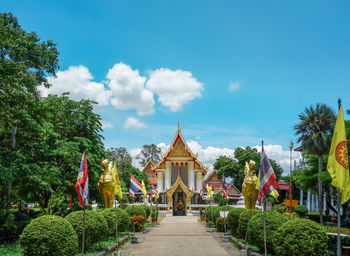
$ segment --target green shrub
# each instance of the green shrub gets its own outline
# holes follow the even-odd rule
[[[145,211],[146,215],[147,216],[145,216],[147,220],[148,218],[149,217],[151,213],[151,209],[150,206],[146,205],[142,205]]]
[[[106,238],[108,233],[108,226],[106,221],[102,214],[95,211],[86,210],[85,219],[85,246],[88,248],[96,242],[100,241]],[[84,211],[74,211],[65,217],[71,224],[76,232],[79,240],[79,249],[81,248],[83,229],[83,218]]]
[[[248,223],[251,217],[252,217],[256,214],[261,212],[261,211],[257,209],[253,209],[251,210],[247,210],[240,213],[238,222],[237,235],[241,238],[245,238],[246,233],[247,229]]]
[[[78,251],[78,239],[77,235],[72,226],[68,221],[61,217],[52,215],[47,215],[40,217],[33,220],[30,223],[23,231],[20,237],[20,243],[25,255],[36,255],[61,256],[75,255]]]
[[[118,232],[125,232],[129,227],[129,217],[128,213],[124,210],[118,207],[117,210],[117,216]],[[107,211],[112,212],[114,221],[113,222],[113,232],[111,233],[115,233],[115,208],[109,208],[104,210]]]
[[[216,206],[210,206],[206,208],[206,216],[209,222],[213,222],[215,221],[213,211],[218,207]]]
[[[282,214],[285,212],[286,212],[287,208],[283,202],[282,204],[278,204],[273,206],[272,210],[274,210]]]
[[[229,212],[228,217],[227,215],[228,221],[228,229],[232,231],[230,232],[234,235],[237,234],[237,230],[238,226],[239,216],[243,211],[247,211],[247,209],[243,208],[232,208]]]
[[[226,226],[226,231],[227,229],[227,218],[222,218],[220,217],[216,219],[216,231],[221,232],[225,232],[225,224]]]
[[[142,216],[146,217],[146,212],[143,206],[141,205],[128,205],[125,209],[125,210],[131,218],[131,216]]]
[[[222,216],[220,216],[220,211],[229,211],[233,208],[232,207],[227,205],[228,206],[223,206],[215,207],[213,210],[213,219],[216,224],[216,219]]]
[[[250,220],[248,232],[248,239],[249,243],[258,247],[262,250],[264,250],[264,216],[263,211],[254,215]],[[288,221],[287,217],[281,214],[276,211],[266,212],[266,241],[268,249],[271,253],[273,249],[272,243],[272,239],[275,232],[278,228]]]
[[[299,217],[303,218],[309,211],[307,207],[304,205],[299,205],[294,208],[293,209],[299,216]]]
[[[116,223],[115,214],[115,208],[110,208],[106,209],[98,209],[97,212],[101,214],[105,219],[107,223],[108,227],[108,235],[112,235],[115,234],[115,221]],[[109,209],[113,209],[114,210],[114,214],[112,210],[111,212]]]
[[[159,212],[158,208],[156,206],[152,206],[152,221],[155,222],[157,220]]]
[[[328,245],[328,237],[326,232],[324,228],[319,224],[309,220],[305,219],[293,218],[284,224],[275,232],[272,240],[274,249],[276,255],[283,256],[295,255],[298,256],[318,256],[327,255]]]
[[[132,216],[134,217],[129,217],[130,221],[130,230],[132,230],[133,231],[135,227],[135,232],[141,232],[143,230],[144,226],[146,220],[144,216]]]

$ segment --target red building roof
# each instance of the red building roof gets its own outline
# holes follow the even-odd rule
[[[284,181],[283,180],[279,180],[278,183],[280,191],[281,190],[290,190],[290,188],[288,184]]]

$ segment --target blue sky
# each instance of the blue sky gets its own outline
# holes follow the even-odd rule
[[[327,104],[336,109],[338,96],[342,98],[344,108],[349,110],[350,80],[350,19],[348,13],[350,3],[346,1],[164,1],[5,1],[1,5],[2,12],[12,12],[26,31],[35,31],[43,40],[50,39],[56,42],[60,55],[60,74],[56,80],[52,80],[53,88],[48,93],[72,92],[72,98],[89,97],[99,101],[100,105],[96,109],[103,119],[106,128],[103,133],[107,147],[124,146],[133,151],[145,144],[170,143],[176,131],[179,120],[185,139],[197,143],[198,150],[216,153],[242,146],[256,146],[263,139],[267,145],[279,145],[280,155],[276,155],[277,160],[284,161],[291,139],[296,140],[293,127],[298,121],[298,115],[305,107],[318,102]],[[210,157],[202,161],[212,163]],[[92,88],[89,95],[87,88]]]

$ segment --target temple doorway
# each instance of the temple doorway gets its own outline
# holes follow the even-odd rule
[[[181,187],[177,187],[179,188],[174,192],[172,197],[173,205],[173,216],[185,216],[186,214],[186,196]]]

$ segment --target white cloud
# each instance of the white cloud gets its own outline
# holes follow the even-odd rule
[[[113,124],[110,122],[102,120],[101,122],[102,126],[102,129],[106,130],[104,129],[109,129],[114,128]]]
[[[238,80],[237,82],[231,83],[229,85],[229,91],[232,92],[237,91],[240,87],[240,83]]]
[[[128,117],[124,124],[124,128],[127,129],[138,129],[145,128],[146,126],[146,124],[142,122],[138,119],[133,117],[129,117],[129,119]]]
[[[278,164],[280,164],[286,174],[290,169],[290,150],[283,150],[281,145],[264,145],[264,149],[268,158],[271,159],[275,160]],[[298,152],[293,151],[292,154],[292,167],[294,167],[294,161],[295,159],[298,163],[301,158],[301,154]],[[252,148],[256,148],[260,153],[261,151],[261,146],[257,145]]]
[[[57,78],[53,77],[48,77],[48,82],[52,85],[50,88],[46,88],[43,86],[39,86],[40,93],[43,97],[47,97],[50,94],[55,94],[60,95],[65,92],[70,92],[69,99],[75,100],[88,99],[93,100],[98,102],[99,106],[105,106],[109,104],[110,95],[111,93],[105,88],[103,84],[92,81],[93,77],[92,75],[86,67],[79,65],[81,66],[70,66],[68,70],[62,71],[57,71]]]
[[[197,97],[201,97],[201,91],[203,88],[203,84],[197,81],[197,79],[193,77],[191,72],[180,70],[175,71],[165,68],[161,68],[150,72],[150,77],[146,84],[146,88],[152,91],[158,95],[158,99],[160,103],[164,106],[169,108],[173,113],[181,109],[183,105],[188,103]]]
[[[138,115],[143,115],[152,114],[154,111],[153,105],[154,105],[153,93],[149,90],[145,88],[146,77],[140,76],[139,72],[138,70],[134,70],[129,66],[123,63],[118,63],[113,66],[108,72],[107,77],[107,83],[112,93],[111,104],[117,109],[123,110],[132,109],[136,109]]]

